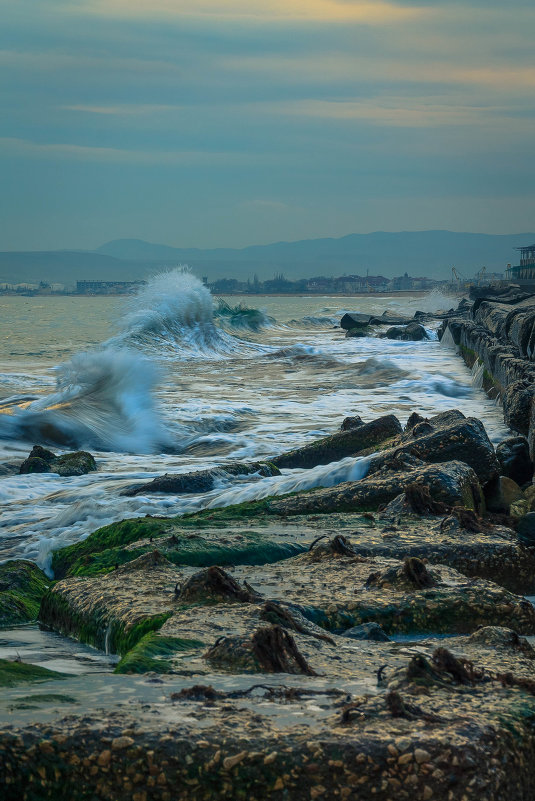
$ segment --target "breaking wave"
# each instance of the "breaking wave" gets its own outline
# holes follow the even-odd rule
[[[27,440],[67,447],[91,448],[129,453],[150,453],[167,446],[169,439],[154,404],[153,391],[159,378],[159,370],[152,363],[135,352],[110,348],[75,354],[70,361],[56,368],[57,381],[56,392],[33,400],[12,398],[3,402],[0,408],[0,437]]]
[[[276,320],[268,315],[264,312],[258,309],[248,307],[240,303],[235,306],[230,306],[227,302],[219,298],[214,314],[220,325],[233,329],[242,330],[247,330],[255,332],[265,328],[270,327],[276,324]]]
[[[159,358],[214,358],[265,350],[264,346],[244,340],[225,331],[218,325],[212,296],[208,288],[186,268],[182,266],[153,276],[129,301],[119,325],[119,333],[105,344],[121,347],[125,346],[156,350]],[[245,314],[236,316],[234,328],[256,330],[254,326],[261,327],[268,318],[257,310],[248,310]]]

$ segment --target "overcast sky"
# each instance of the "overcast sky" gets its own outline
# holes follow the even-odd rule
[[[534,132],[535,63],[533,56],[535,9],[531,1],[455,0],[416,3],[343,0],[0,0],[0,71],[2,110],[0,117],[0,249],[94,248],[113,238],[131,237],[183,247],[233,246],[382,230],[416,230],[433,228],[494,233],[512,233],[535,229]]]

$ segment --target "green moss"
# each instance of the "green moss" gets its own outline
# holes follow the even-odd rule
[[[474,364],[478,358],[477,353],[472,349],[464,345],[460,344],[459,346],[459,350],[463,358],[467,365],[471,368]]]
[[[94,646],[102,650],[123,655],[133,648],[142,637],[149,632],[159,630],[171,614],[170,612],[145,617],[126,629],[122,621],[108,618],[106,609],[96,612],[91,616],[82,614],[73,609],[65,598],[58,592],[48,591],[43,598],[40,611],[40,619],[57,631],[80,641]]]
[[[125,546],[140,539],[161,536],[167,532],[171,521],[167,519],[163,520],[147,517],[123,521],[106,526],[96,531],[83,541],[57,551],[53,554],[52,567],[56,578],[61,578],[65,576],[71,564],[79,559],[112,547]]]
[[[41,599],[51,582],[46,576],[34,563],[22,560],[14,560],[0,565],[0,627],[35,621],[38,616]]]
[[[115,673],[143,673],[150,672],[167,673],[172,672],[172,664],[168,658],[177,653],[204,646],[201,641],[162,636],[154,632],[150,632],[143,637],[122,659],[115,669]]]
[[[54,705],[61,704],[79,704],[80,702],[75,697],[63,694],[47,693],[42,693],[40,694],[32,694],[19,699],[8,708],[13,709],[36,709],[42,704],[50,704]]]
[[[246,531],[242,536],[247,542],[228,544],[216,544],[201,538],[193,539],[185,539],[167,551],[159,542],[157,547],[169,561],[180,566],[187,565],[197,567],[216,565],[224,566],[236,564],[262,565],[291,557],[303,552],[306,547],[293,543],[278,543],[264,540]],[[76,561],[68,570],[67,576],[92,576],[113,571],[117,564],[122,565],[154,549],[154,544],[131,549],[116,548],[105,550],[92,556],[86,556]]]
[[[0,687],[8,687],[15,686],[21,683],[29,682],[53,680],[66,678],[66,674],[61,674],[36,665],[0,659]]]

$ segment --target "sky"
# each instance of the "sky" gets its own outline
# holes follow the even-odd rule
[[[82,0],[0,0],[0,250],[92,249],[114,238],[138,238],[180,247],[226,247],[377,231],[444,229],[490,233],[515,233],[535,228],[534,59],[535,8],[531,0],[445,0],[405,2],[401,0]]]

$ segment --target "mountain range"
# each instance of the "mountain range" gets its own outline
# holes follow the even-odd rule
[[[453,265],[462,276],[471,277],[484,265],[488,272],[503,272],[507,264],[517,262],[514,248],[535,242],[535,233],[503,234],[484,234],[432,230],[412,232],[352,234],[339,238],[312,239],[251,246],[239,249],[224,248],[210,249],[180,248],[133,239],[115,239],[91,251],[76,250],[0,252],[0,282],[16,283],[45,281],[72,284],[77,280],[136,280],[180,264],[188,264],[196,275],[210,279],[233,277],[243,281],[256,275],[261,281],[282,272],[289,279],[350,274],[367,275],[382,275],[389,278],[405,273],[439,279],[449,279]]]

